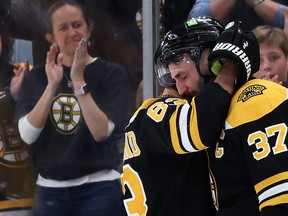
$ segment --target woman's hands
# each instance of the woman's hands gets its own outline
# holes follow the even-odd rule
[[[23,82],[25,73],[28,71],[29,71],[29,64],[28,60],[25,60],[24,65],[25,66],[20,66],[20,67],[17,71],[15,75],[12,79],[10,85],[10,93],[14,100],[17,101],[19,92]]]
[[[63,57],[61,53],[59,53],[57,57],[57,62],[56,60],[57,50],[58,52],[57,46],[54,44],[52,44],[48,53],[47,52],[46,63],[45,68],[48,81],[48,86],[50,86],[54,89],[56,89],[59,85],[63,77],[63,69],[62,67]]]
[[[75,89],[77,89],[79,88],[85,83],[84,78],[84,70],[87,60],[88,56],[87,47],[89,42],[88,39],[83,38],[79,43],[79,44],[75,51],[74,58],[71,70],[71,72],[70,76],[73,83]]]

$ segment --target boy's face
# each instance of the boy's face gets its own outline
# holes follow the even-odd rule
[[[258,72],[253,75],[257,78],[263,78],[269,71],[271,75],[271,79],[273,76],[278,75],[278,79],[283,82],[287,82],[288,66],[288,60],[287,58],[281,49],[277,46],[272,44],[267,44],[264,43],[260,44],[260,68]]]

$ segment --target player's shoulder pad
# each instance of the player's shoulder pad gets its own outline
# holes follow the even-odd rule
[[[276,108],[288,98],[288,89],[274,82],[260,79],[253,79],[244,84],[235,94],[232,99],[227,118],[226,123],[233,127],[239,126],[239,125],[256,120],[262,117]]]
[[[128,127],[135,119],[138,115],[140,111],[145,110],[152,104],[159,99],[157,98],[152,98],[145,100],[142,104],[134,113],[130,119],[128,125],[125,127]]]

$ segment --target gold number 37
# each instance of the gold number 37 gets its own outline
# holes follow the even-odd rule
[[[274,146],[273,145],[272,150],[275,155],[287,151],[287,147],[285,143],[284,143],[287,133],[287,128],[286,124],[282,123],[281,124],[273,125],[269,127],[265,128],[266,132],[258,131],[251,134],[249,136],[247,140],[249,146],[255,145],[257,150],[253,152],[253,156],[256,160],[260,160],[268,156],[271,151],[271,149],[270,145],[268,141],[268,138],[277,135],[276,142]]]

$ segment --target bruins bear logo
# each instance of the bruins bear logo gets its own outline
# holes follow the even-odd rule
[[[253,97],[259,95],[263,94],[263,92],[266,88],[266,87],[262,85],[258,85],[258,84],[256,85],[251,85],[244,89],[239,96],[237,102],[241,101],[244,102]]]
[[[16,131],[14,127],[8,125],[1,128],[0,129],[0,164],[1,164],[8,167],[19,167],[26,166],[28,162],[28,159],[30,154],[29,147],[25,144],[23,142],[20,137],[18,132]]]
[[[61,94],[54,98],[51,108],[50,116],[51,120],[54,124],[57,130],[64,134],[69,134],[73,133],[77,129],[79,121],[80,121],[81,117],[81,110],[78,102],[74,95],[66,94]]]

